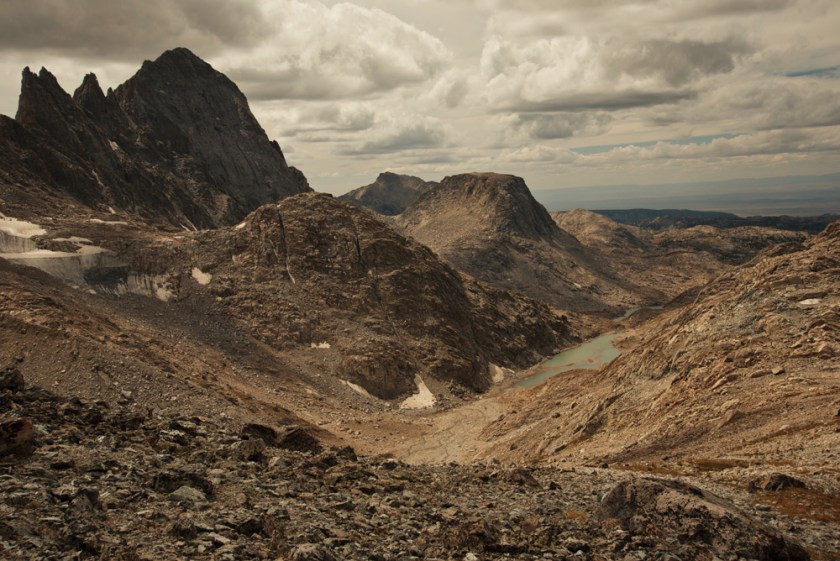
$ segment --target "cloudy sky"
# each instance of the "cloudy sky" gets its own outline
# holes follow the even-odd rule
[[[184,45],[238,82],[269,135],[279,141],[291,163],[302,169],[317,190],[340,193],[372,181],[380,171],[389,170],[434,179],[464,171],[497,171],[522,175],[533,189],[625,183],[658,183],[839,172],[840,156],[840,3],[835,0],[357,0],[350,2],[319,0],[2,0],[0,14],[0,113],[15,115],[21,68],[46,66],[71,93],[88,71],[96,72],[104,86],[116,86],[165,49]]]

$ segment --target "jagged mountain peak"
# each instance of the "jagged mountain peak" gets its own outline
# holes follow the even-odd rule
[[[43,68],[36,76],[29,68],[23,70],[20,104],[15,120],[29,132],[25,139],[18,134],[0,140],[0,160],[16,179],[9,185],[10,199],[23,201],[33,192],[43,192],[59,212],[77,203],[98,211],[123,210],[141,218],[182,228],[209,228],[238,223],[252,210],[290,195],[311,190],[303,174],[288,165],[277,143],[270,140],[251,112],[245,97],[235,84],[187,49],[180,48],[165,52],[154,61],[146,61],[134,76],[105,96],[94,74],[88,74],[72,97],[62,89],[53,75]]]

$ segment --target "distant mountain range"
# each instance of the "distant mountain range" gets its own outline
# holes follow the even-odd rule
[[[813,234],[821,232],[829,224],[840,219],[840,214],[821,214],[817,216],[757,216],[743,217],[730,213],[711,211],[702,211],[678,209],[628,209],[624,210],[597,210],[593,211],[620,223],[639,227],[650,230],[663,230],[673,228],[689,228],[702,225],[714,226],[718,228],[733,228],[747,226],[760,226],[795,231],[804,231]]]
[[[711,182],[695,182],[675,184],[643,185],[617,185],[535,190],[533,196],[550,210],[570,210],[576,208],[597,209],[691,209],[701,211],[722,211],[744,216],[776,216],[781,215],[810,216],[828,213],[840,214],[840,173],[826,175],[778,177],[758,179],[742,179]]]

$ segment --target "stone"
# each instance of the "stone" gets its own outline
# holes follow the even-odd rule
[[[340,561],[340,557],[336,556],[332,551],[323,545],[315,544],[303,544],[296,547],[292,552],[290,559],[293,561]]]
[[[807,488],[806,484],[800,480],[785,474],[779,473],[774,473],[763,475],[751,481],[748,486],[748,492],[764,491],[773,492],[793,488]]]
[[[178,502],[194,503],[205,502],[207,499],[206,495],[200,490],[186,486],[181,486],[169,495],[170,500]]]
[[[0,370],[0,390],[11,391],[21,391],[25,386],[24,377],[17,367],[13,366],[9,366]]]
[[[810,557],[800,545],[787,539],[776,530],[738,512],[736,508],[722,499],[680,481],[634,478],[618,484],[603,497],[600,507],[604,516],[617,519],[623,529],[632,533],[641,533],[650,525],[681,533],[685,538],[705,543],[710,547],[711,551],[724,558],[733,552],[742,557],[763,560],[806,561]]]
[[[231,452],[232,456],[244,461],[252,461],[257,462],[265,459],[263,453],[266,449],[266,445],[265,441],[259,438],[254,438],[246,440],[242,440],[231,445]]]
[[[425,192],[439,184],[435,182],[428,182],[413,176],[384,172],[379,175],[374,183],[358,188],[338,197],[339,199],[366,207],[383,215],[392,216],[401,214],[405,209]]]
[[[32,453],[34,449],[34,438],[35,434],[32,420],[28,418],[19,418],[6,421],[0,421],[0,457],[11,454],[20,455],[28,455]]]

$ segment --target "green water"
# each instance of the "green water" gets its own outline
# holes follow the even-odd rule
[[[575,369],[597,369],[607,364],[620,355],[621,351],[614,346],[613,341],[621,334],[614,333],[600,336],[578,346],[564,351],[541,364],[536,374],[519,382],[516,386],[526,388],[533,387],[558,374]]]

